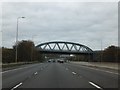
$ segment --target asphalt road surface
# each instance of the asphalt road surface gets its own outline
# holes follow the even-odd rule
[[[2,72],[2,78],[3,88],[8,88],[12,90],[16,89],[17,88],[91,88],[96,90],[101,89],[99,90],[103,90],[106,88],[118,88],[118,73],[109,71],[110,70],[102,70],[98,68],[83,66],[77,64],[69,63],[41,63],[37,64],[29,65],[15,69]]]

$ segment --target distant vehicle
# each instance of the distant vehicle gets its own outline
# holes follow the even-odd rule
[[[51,60],[48,60],[48,62],[51,62]]]
[[[58,60],[59,63],[64,63],[64,60]]]
[[[55,62],[55,60],[52,61]]]

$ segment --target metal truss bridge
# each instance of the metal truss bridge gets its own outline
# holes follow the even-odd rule
[[[55,41],[53,42],[48,42],[40,44],[36,46],[36,49],[42,53],[51,53],[66,54],[81,54],[88,55],[89,53],[89,55],[92,54],[93,54],[93,50],[86,46],[78,43],[68,42],[59,41]]]

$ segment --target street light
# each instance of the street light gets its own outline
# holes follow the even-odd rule
[[[103,57],[102,59],[103,55],[103,51],[102,49],[103,45],[103,42],[101,38],[101,61],[99,62],[102,62]]]
[[[33,53],[33,45],[32,43],[31,50],[31,61],[32,63]],[[32,41],[33,43],[33,38],[37,35],[33,35],[32,37]]]
[[[17,52],[18,40],[18,23],[20,18],[26,18],[24,17],[18,17],[17,20],[17,25],[16,38],[16,58],[15,59],[17,64]]]

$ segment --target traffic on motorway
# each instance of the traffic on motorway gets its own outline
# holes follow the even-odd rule
[[[18,68],[6,71],[2,73],[3,75],[3,86],[2,84],[3,89],[6,88],[10,88],[8,89],[14,90],[18,88],[55,88],[88,88],[98,90],[103,90],[106,88],[118,88],[118,74],[116,74],[113,72],[109,71],[105,69],[104,71],[102,68],[102,70],[98,68],[97,70],[96,67],[89,67],[78,64],[73,63],[69,61],[66,61],[62,59],[50,59],[43,63],[40,63],[28,65],[22,67],[22,66]]]

